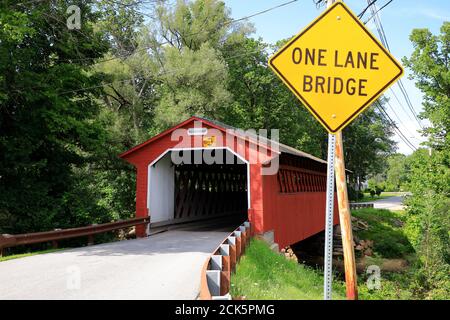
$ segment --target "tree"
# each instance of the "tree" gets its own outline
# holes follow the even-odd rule
[[[218,51],[211,47],[208,43],[204,43],[199,49],[195,51],[188,48],[178,49],[171,47],[165,49],[164,56],[163,71],[161,75],[161,80],[164,85],[160,90],[161,98],[155,112],[156,120],[162,128],[175,124],[193,115],[204,116],[210,118],[214,118],[217,110],[230,103],[230,95],[226,88],[225,84],[227,80],[227,68]]]
[[[387,162],[386,181],[385,179],[387,191],[400,191],[406,182],[407,181],[406,170],[406,155],[396,153],[388,157]]]
[[[161,38],[163,42],[181,51],[184,48],[188,48],[194,51],[199,50],[204,43],[209,43],[212,48],[219,49],[228,41],[239,35],[246,34],[250,30],[246,24],[231,24],[230,10],[226,8],[223,1],[215,0],[199,0],[191,1],[177,0],[176,5],[162,3],[155,9],[156,19],[154,25],[155,37]]]
[[[446,22],[441,26],[441,35],[434,35],[427,29],[415,29],[411,34],[410,39],[414,47],[414,51],[409,59],[404,57],[403,63],[412,71],[410,78],[416,81],[416,85],[424,94],[423,110],[421,117],[430,120],[431,126],[424,131],[429,139],[430,146],[439,150],[447,148],[450,142],[450,101],[449,97],[450,93],[450,79],[449,72],[450,61],[449,57],[450,53],[450,22]]]
[[[417,290],[426,298],[441,298],[446,299],[450,294],[450,282],[448,278],[450,271],[450,242],[448,230],[450,229],[450,167],[449,130],[450,108],[449,96],[450,90],[449,65],[450,22],[445,22],[441,28],[441,34],[436,36],[426,29],[417,29],[412,32],[410,38],[413,44],[414,50],[410,58],[404,58],[404,62],[412,71],[411,78],[416,80],[416,85],[424,94],[424,110],[421,114],[421,118],[427,118],[432,125],[424,130],[428,138],[427,143],[433,150],[419,149],[410,156],[406,162],[409,189],[414,194],[408,200],[408,224],[413,232],[414,244],[419,256]]]
[[[94,31],[93,24],[98,18],[98,13],[91,11],[89,0],[80,4],[83,19],[80,30],[69,30],[65,24],[66,8],[65,1],[39,1],[25,4],[4,2],[0,5],[0,122],[0,232],[16,233],[36,231],[58,227],[78,225],[104,220],[107,213],[95,205],[99,199],[86,188],[80,188],[76,171],[91,162],[92,156],[99,144],[104,133],[96,119],[99,109],[94,97],[99,95],[99,90],[79,91],[84,87],[97,87],[103,75],[88,70],[93,62],[85,57],[99,58],[109,49],[102,34]]]
[[[255,128],[280,129],[280,141],[323,158],[327,156],[327,133],[322,127],[298,100],[274,74],[268,67],[267,63],[269,58],[268,45],[257,39],[247,38],[238,42],[226,44],[222,50],[229,66],[229,78],[228,87],[233,96],[232,104],[226,107],[220,114],[221,119],[225,122],[244,128]],[[393,152],[395,144],[391,139],[392,135],[391,124],[376,111],[368,110],[346,129],[344,135],[346,150],[346,163],[348,168],[353,171],[352,180],[362,182],[370,174],[374,175],[382,170],[383,162],[387,155]],[[274,47],[275,51],[288,40],[281,40]],[[242,53],[236,58],[232,58],[238,52]]]
[[[212,0],[198,0],[196,1],[177,1],[176,7],[172,8],[164,4],[159,5],[156,10],[157,19],[152,25],[149,42],[153,43],[152,56],[159,62],[161,85],[159,89],[160,99],[155,111],[155,120],[160,129],[164,128],[192,115],[204,116],[215,119],[219,109],[230,105],[231,97],[226,86],[228,75],[227,62],[222,55],[221,50],[225,44],[240,38],[248,31],[244,24],[231,25],[230,21],[229,12],[222,1]]]
[[[375,176],[383,171],[387,157],[395,151],[395,143],[392,139],[393,133],[392,125],[377,111],[372,106],[361,115],[343,131],[344,147],[344,155],[347,168],[352,171],[349,178],[359,191],[362,183],[370,176]]]
[[[97,4],[102,10],[102,18],[96,26],[106,34],[111,47],[110,52],[96,64],[95,70],[110,76],[104,88],[103,100],[107,108],[105,112],[117,113],[111,117],[116,120],[113,125],[122,129],[116,131],[122,138],[123,149],[128,148],[141,142],[147,137],[153,125],[154,111],[157,99],[155,92],[158,82],[156,75],[158,71],[156,63],[151,58],[147,51],[150,46],[147,39],[148,31],[145,27],[143,15],[139,10],[141,2],[134,0],[130,0],[118,2],[112,2],[105,0]]]
[[[246,38],[240,41],[234,41],[226,44],[222,50],[228,65],[229,70],[228,91],[233,95],[232,103],[221,110],[219,115],[221,120],[243,129],[279,129],[280,141],[291,146],[296,147],[319,156],[323,156],[321,143],[326,137],[325,132],[298,100],[274,74],[268,67],[267,63],[269,58],[268,46],[259,39]],[[326,145],[322,146],[326,149]]]

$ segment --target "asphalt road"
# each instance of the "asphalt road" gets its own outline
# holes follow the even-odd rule
[[[240,224],[232,226],[196,226],[159,233],[148,238],[123,241],[80,248],[0,262],[0,299],[196,299],[199,292],[201,269],[206,259],[228,234]]]
[[[391,197],[378,200],[374,201],[374,208],[380,209],[397,210],[402,210],[404,209],[403,202],[403,197],[401,196],[393,196],[395,197]]]

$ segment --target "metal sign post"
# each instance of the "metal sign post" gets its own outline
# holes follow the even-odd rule
[[[324,263],[324,300],[331,300],[332,296],[332,261],[333,239],[333,231],[334,187],[335,183],[334,174],[335,152],[335,146],[336,138],[334,134],[328,134],[328,156],[327,163],[326,208],[325,242]]]
[[[329,133],[326,211],[326,222],[324,298],[331,299],[333,217],[334,201],[334,182],[336,186],[344,258],[347,298],[353,300],[357,299],[357,281],[351,223],[351,216],[348,200],[342,138],[342,130],[373,103],[385,90],[403,75],[403,69],[401,65],[372,34],[358,18],[341,0],[327,0],[327,9],[319,16],[275,53],[269,60],[269,66]]]
[[[334,189],[335,181],[334,177],[335,149],[336,138],[334,134],[328,133],[328,146],[327,169],[326,202],[325,232],[324,268],[324,300],[332,300],[332,262],[333,240],[333,225],[334,203]],[[327,9],[333,4],[335,0],[327,0]]]

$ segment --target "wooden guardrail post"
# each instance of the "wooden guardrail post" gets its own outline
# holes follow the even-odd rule
[[[88,235],[88,246],[94,245],[94,235]]]
[[[89,236],[88,234],[88,246],[94,245],[95,241],[94,234],[90,234]],[[99,225],[95,223],[90,225],[94,227],[96,226]]]
[[[242,243],[241,232],[239,231],[234,231],[233,234],[235,236],[236,240],[236,263],[240,260],[241,252],[241,241]]]

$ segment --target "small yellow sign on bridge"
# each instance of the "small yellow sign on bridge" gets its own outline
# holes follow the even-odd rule
[[[328,131],[334,133],[341,130],[363,111],[403,74],[403,69],[399,62],[387,51],[346,5],[341,2],[337,2],[327,10],[277,52],[269,61],[269,65]]]

